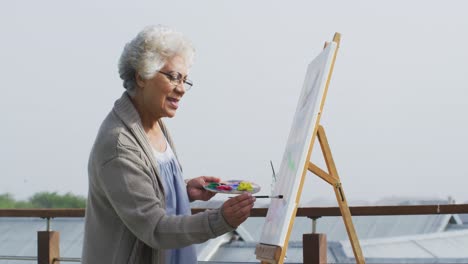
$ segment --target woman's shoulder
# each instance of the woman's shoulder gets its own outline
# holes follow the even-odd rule
[[[91,155],[92,155],[101,162],[98,163],[103,163],[111,159],[123,154],[128,151],[135,152],[141,152],[139,145],[137,141],[131,132],[115,113],[111,111],[102,123],[95,141],[93,147]]]

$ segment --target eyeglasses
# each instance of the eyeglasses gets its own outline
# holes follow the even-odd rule
[[[165,73],[167,72],[157,71],[160,73],[166,76],[170,82],[172,84],[176,86],[182,84],[184,85],[185,91],[187,91],[191,89],[193,85],[193,82],[187,79],[184,79],[181,73],[177,72]]]

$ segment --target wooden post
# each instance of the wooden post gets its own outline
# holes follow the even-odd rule
[[[303,264],[327,264],[327,243],[326,234],[313,233],[311,234],[303,234]]]
[[[58,260],[60,254],[59,251],[59,232],[53,231],[38,231],[38,264],[57,264],[61,263]]]

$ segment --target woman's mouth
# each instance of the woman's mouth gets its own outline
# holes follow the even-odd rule
[[[170,97],[167,97],[167,101],[168,101],[170,107],[176,109],[177,109],[179,104],[179,99],[174,98]]]

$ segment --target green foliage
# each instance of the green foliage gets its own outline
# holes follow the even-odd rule
[[[11,194],[7,193],[5,194],[1,194],[0,197],[0,208],[9,209],[15,208],[15,204],[16,202]]]
[[[28,201],[16,201],[15,203],[15,207],[13,208],[18,209],[35,208],[32,204],[32,203]]]
[[[86,198],[81,196],[68,193],[61,195],[56,192],[39,192],[30,197],[27,201],[15,200],[12,195],[8,193],[4,194],[0,194],[0,208],[4,209],[23,208],[85,208],[86,204]]]

